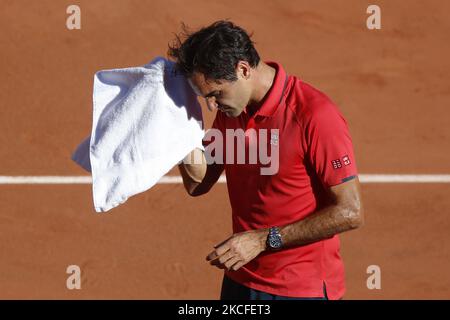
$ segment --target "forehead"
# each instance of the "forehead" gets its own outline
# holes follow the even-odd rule
[[[202,96],[204,96],[212,92],[212,91],[219,90],[223,89],[225,85],[225,81],[206,79],[204,74],[199,72],[194,72],[190,78],[188,79],[196,94]]]

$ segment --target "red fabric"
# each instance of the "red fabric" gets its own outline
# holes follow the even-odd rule
[[[227,117],[223,112],[218,111],[212,127],[223,131],[224,137],[223,151],[225,163],[225,150],[231,149],[225,138],[226,129],[243,129],[246,133],[245,141],[246,155],[253,140],[249,129],[253,128],[259,133],[261,129],[279,129],[279,138],[271,141],[271,132],[268,133],[267,146],[279,149],[279,164],[278,173],[271,175],[261,175],[260,168],[269,166],[260,163],[249,164],[247,155],[246,164],[226,163],[225,168],[229,197],[232,209],[233,232],[237,233],[249,230],[289,224],[304,218],[326,205],[325,188],[342,183],[347,178],[357,175],[352,143],[346,122],[333,102],[324,94],[294,76],[287,77],[281,65],[271,62],[267,63],[277,69],[276,78],[261,107],[251,117],[246,109],[238,118]],[[334,237],[308,245],[271,252],[264,252],[239,270],[226,272],[227,276],[243,285],[272,294],[295,297],[323,297],[323,282],[325,282],[329,299],[340,299],[345,292],[344,267],[339,251],[339,236]]]

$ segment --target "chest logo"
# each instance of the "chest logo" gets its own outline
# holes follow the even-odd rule
[[[279,139],[279,135],[276,133],[272,133],[271,136],[270,144],[273,145],[278,145]]]

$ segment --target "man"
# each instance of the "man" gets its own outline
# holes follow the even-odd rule
[[[359,183],[352,144],[346,122],[336,107],[326,95],[294,76],[288,75],[279,63],[261,61],[247,33],[229,21],[220,21],[187,36],[183,42],[179,36],[169,49],[169,56],[176,61],[177,69],[188,78],[197,94],[204,97],[210,110],[218,109],[213,127],[224,134],[231,129],[245,131],[245,149],[251,148],[246,132],[277,129],[278,136],[271,136],[270,143],[278,148],[278,171],[271,175],[261,175],[262,163],[210,162],[201,149],[195,149],[188,156],[200,157],[203,162],[190,164],[184,162],[179,165],[185,188],[190,195],[197,196],[207,193],[225,170],[230,201],[232,209],[233,235],[216,246],[207,257],[210,264],[225,270],[221,295],[222,299],[341,299],[345,291],[343,263],[339,251],[339,233],[360,227],[363,223],[363,216]],[[224,142],[224,153],[230,152],[230,144]],[[204,139],[207,151],[211,141]]]

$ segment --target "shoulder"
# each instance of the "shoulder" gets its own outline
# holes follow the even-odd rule
[[[335,118],[343,118],[336,104],[324,93],[310,84],[305,82],[297,77],[291,76],[290,83],[290,87],[286,97],[286,102],[289,108],[295,113],[296,117],[302,126],[306,126],[312,122],[320,122]]]

